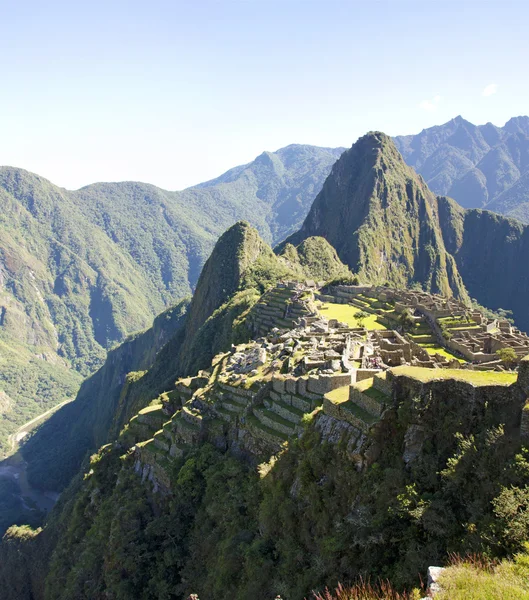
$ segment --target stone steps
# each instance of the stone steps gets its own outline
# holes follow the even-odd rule
[[[280,446],[283,442],[288,440],[289,436],[270,427],[261,422],[258,418],[253,415],[249,415],[246,419],[246,422],[249,427],[249,429],[267,441]]]
[[[274,412],[265,408],[253,408],[253,415],[264,425],[276,431],[289,436],[295,434],[295,425],[291,422],[285,419]]]
[[[221,407],[230,412],[235,414],[239,414],[243,412],[245,407],[239,403],[230,398],[225,398],[220,401]]]
[[[219,418],[228,423],[233,421],[237,417],[237,413],[231,411],[218,404],[213,407],[214,412]]]
[[[271,410],[278,415],[283,418],[291,422],[296,425],[300,423],[305,413],[297,408],[284,402],[280,401],[272,401],[271,404]]]

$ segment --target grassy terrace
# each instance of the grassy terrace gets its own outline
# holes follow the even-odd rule
[[[453,379],[459,381],[463,381],[477,386],[496,385],[503,385],[507,386],[516,382],[518,373],[487,371],[475,371],[460,369],[431,369],[419,367],[403,366],[392,368],[391,370],[394,375],[410,377],[425,383],[437,380],[444,380]]]
[[[442,347],[434,344],[419,344],[431,355],[438,354],[443,356],[449,360],[454,358],[460,362],[460,363],[464,364],[468,361],[458,357],[454,354]]]
[[[325,398],[331,401],[335,404],[341,404],[349,399],[349,386],[343,386],[325,394]]]
[[[346,304],[329,303],[323,302],[319,310],[323,316],[328,319],[336,319],[341,322],[347,323],[350,327],[355,328],[360,327],[356,316],[362,309]],[[363,322],[363,326],[368,330],[384,330],[388,328],[377,321],[377,315],[371,314]]]
[[[373,382],[374,382],[373,378],[369,378],[354,384],[353,387],[363,393],[370,397],[378,402],[384,402],[387,400],[387,396],[381,391],[374,387]]]
[[[325,395],[325,398],[335,404],[339,404],[343,408],[347,410],[361,421],[368,425],[373,423],[378,420],[353,402],[349,400],[349,386],[344,386],[330,392]],[[368,379],[366,383],[372,385],[372,379]]]

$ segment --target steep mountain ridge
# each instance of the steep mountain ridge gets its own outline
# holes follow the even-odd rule
[[[241,318],[256,302],[266,287],[283,278],[311,276],[311,272],[294,263],[276,255],[247,222],[237,222],[220,237],[204,267],[191,302],[183,301],[156,319],[152,328],[126,342],[111,352],[102,368],[83,383],[75,401],[60,409],[24,445],[20,451],[28,463],[28,476],[33,485],[46,489],[62,489],[72,478],[86,454],[115,437],[129,418],[155,397],[172,386],[178,377],[193,373],[209,365],[214,355],[229,348],[232,343],[249,338],[250,334]],[[326,262],[343,274],[348,272],[336,257]],[[327,243],[322,240],[316,246],[327,248]]]
[[[452,257],[446,252],[438,221],[436,197],[410,167],[406,165],[389,137],[379,132],[368,134],[357,141],[335,164],[320,193],[316,198],[300,231],[286,240],[297,245],[307,237],[322,236],[335,248],[339,256],[361,279],[376,284],[390,283],[404,288],[416,281],[427,290],[468,300],[467,294]]]
[[[460,298],[467,302],[470,296],[491,309],[504,309],[513,311],[516,322],[523,329],[529,329],[529,279],[527,274],[529,227],[518,221],[484,210],[463,208],[450,198],[434,196],[421,177],[406,165],[390,138],[379,132],[362,137],[337,161],[312,207],[301,229],[285,241],[298,244],[308,236],[324,236],[336,249],[339,257],[365,282],[383,284],[387,282],[402,287],[418,283],[426,290]]]
[[[483,305],[495,309],[501,308],[512,310],[517,323],[524,330],[529,329],[529,279],[528,275],[529,247],[529,227],[514,219],[507,218],[488,211],[476,209],[464,210],[451,199],[440,197],[439,202],[440,223],[446,247],[454,258],[469,294]]]
[[[529,223],[529,187],[527,182],[529,163],[529,116],[512,117],[503,127],[495,127],[492,123],[476,126],[459,116],[444,124],[426,129],[415,135],[396,136],[394,140],[405,161],[424,177],[428,185],[436,194],[450,196],[466,208],[485,208]]]
[[[3,403],[0,427],[0,453],[6,449],[7,437],[17,426],[74,394],[82,375],[89,375],[101,365],[107,350],[131,333],[146,328],[155,316],[178,300],[190,295],[218,236],[231,225],[242,218],[252,222],[269,241],[279,241],[278,235],[291,232],[297,226],[340,151],[306,146],[295,146],[273,153],[268,153],[212,182],[181,192],[169,192],[151,185],[135,182],[93,184],[76,191],[59,188],[43,178],[13,167],[0,167],[0,197],[3,209],[0,219],[0,337],[5,365],[0,375],[0,387],[10,400]],[[26,383],[23,391],[18,383],[22,374]]]

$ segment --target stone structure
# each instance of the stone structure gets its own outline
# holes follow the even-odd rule
[[[438,354],[432,356],[420,345],[432,343],[442,328],[440,319],[458,320],[465,323],[451,339],[464,339],[475,355],[483,345],[490,357],[498,347],[518,346],[518,354],[529,353],[529,339],[505,322],[492,322],[457,302],[422,293],[363,286],[336,286],[320,297],[375,312],[394,328],[368,332],[319,315],[313,302],[313,291],[304,285],[283,284],[268,291],[250,313],[248,324],[261,336],[215,357],[210,368],[195,376],[181,379],[152,406],[145,408],[132,418],[122,435],[122,442],[134,448],[138,473],[162,492],[168,492],[168,468],[172,460],[182,455],[189,446],[205,439],[219,447],[244,455],[257,462],[279,451],[284,443],[303,432],[303,421],[315,419],[324,439],[344,442],[348,454],[359,469],[377,459],[377,446],[370,443],[372,429],[395,412],[396,403],[415,398],[442,401],[453,398],[473,406],[489,407],[501,415],[506,427],[529,437],[529,410],[521,411],[525,404],[529,407],[529,359],[521,360],[517,385],[475,385],[462,380],[439,377],[425,383],[399,369],[399,365],[427,367],[431,370],[459,366],[459,362]],[[403,459],[407,465],[420,453],[425,434],[419,423],[406,432]],[[399,332],[399,311],[411,311],[413,334]]]

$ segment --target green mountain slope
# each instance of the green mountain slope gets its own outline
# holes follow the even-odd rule
[[[249,338],[249,333],[242,325],[238,328],[236,324],[242,315],[257,301],[264,289],[282,278],[310,276],[311,272],[274,254],[255,229],[244,222],[238,222],[220,237],[201,274],[191,303],[183,302],[158,317],[152,328],[126,342],[110,352],[102,368],[84,382],[75,401],[57,411],[21,448],[24,459],[28,462],[28,477],[32,484],[45,489],[62,489],[75,474],[85,456],[116,436],[129,418],[163,391],[169,389],[177,378],[208,366],[213,356],[238,340]]]
[[[290,146],[275,153],[264,153],[253,162],[233,170],[213,181],[182,192],[169,192],[147,184],[131,182],[94,184],[77,191],[65,191],[36,175],[10,167],[0,168],[0,198],[3,209],[0,219],[0,342],[5,349],[3,361],[9,366],[0,371],[0,388],[7,396],[0,408],[0,454],[8,448],[7,437],[18,425],[74,394],[82,377],[94,372],[103,362],[107,350],[131,333],[148,327],[155,315],[178,300],[190,295],[218,236],[239,219],[244,218],[253,223],[270,242],[276,242],[297,227],[340,151],[308,146]],[[17,383],[21,377],[25,382],[24,389]]]
[[[452,200],[435,196],[404,162],[389,137],[378,133],[365,135],[335,165],[300,231],[289,238],[277,256],[248,223],[237,222],[220,237],[203,269],[186,316],[184,304],[157,320],[153,329],[111,351],[103,368],[86,382],[80,396],[41,427],[23,449],[33,482],[60,487],[68,483],[84,455],[107,441],[65,491],[43,530],[9,529],[0,547],[0,584],[10,599],[182,598],[195,591],[205,598],[304,598],[314,589],[364,576],[391,578],[400,589],[416,584],[427,566],[457,552],[500,557],[518,552],[529,535],[526,516],[528,460],[526,402],[529,385],[528,359],[521,362],[519,374],[458,371],[475,377],[435,376],[436,370],[401,366],[363,388],[347,383],[321,398],[306,378],[283,372],[298,348],[325,349],[325,339],[309,327],[295,344],[291,331],[259,339],[255,347],[270,353],[271,380],[254,368],[248,377],[231,379],[235,363],[217,354],[251,338],[252,317],[261,302],[286,317],[293,297],[288,291],[283,300],[262,293],[282,279],[351,277],[340,258],[366,282],[419,283],[428,289],[467,298],[466,286],[478,299],[498,280],[491,302],[505,298],[515,288],[499,289],[508,276],[524,277],[528,227],[487,211],[463,209]],[[117,434],[134,414],[147,406],[136,426],[150,437],[127,440],[132,421],[117,440]],[[190,400],[181,408],[176,377],[195,374],[204,367],[210,370],[181,384]],[[224,359],[229,366],[221,380],[216,368]],[[255,426],[262,445],[247,440]],[[482,251],[484,235],[493,242],[491,250]],[[276,455],[265,454],[272,435]],[[262,389],[246,394],[261,377]],[[156,398],[164,391],[166,402],[156,406]],[[202,390],[192,385],[202,379]]]
[[[497,127],[489,123],[477,127],[459,116],[442,125],[426,129],[417,135],[398,136],[394,138],[395,144],[407,163],[423,176],[429,186],[436,194],[450,196],[466,208],[485,208],[529,223],[529,188],[527,178],[529,174],[529,117],[524,116],[511,118],[503,127]]]
[[[477,209],[465,211],[452,200],[440,196],[439,201],[440,222],[447,249],[454,258],[469,294],[483,305],[496,310],[500,308],[512,310],[517,324],[523,330],[529,330],[529,226],[487,211]]]
[[[446,252],[438,221],[436,197],[410,167],[406,165],[389,137],[380,133],[371,133],[359,139],[335,164],[320,193],[316,198],[300,230],[286,241],[296,244],[310,236],[322,236],[335,248],[340,258],[363,280],[379,284],[387,282],[404,288],[416,281],[427,290],[467,299],[466,292],[452,257]]]
[[[101,368],[83,382],[74,401],[60,408],[26,441],[21,450],[23,456],[28,464],[27,473],[30,482],[45,490],[60,490],[79,468],[83,458],[107,441],[108,433],[116,419],[120,409],[120,398],[123,391],[131,382],[127,377],[129,373],[145,371],[153,364],[160,349],[183,328],[188,301],[182,301],[174,307],[165,311],[155,319],[153,326],[144,332],[133,336],[109,352],[105,362]]]
[[[169,417],[167,405],[152,405],[141,413],[148,420],[137,421],[150,438],[127,442],[125,433],[99,450],[65,492],[42,530],[14,526],[6,533],[0,546],[0,584],[7,600],[78,600],[187,598],[193,592],[204,598],[232,599],[309,598],[312,591],[365,577],[390,579],[399,591],[417,586],[428,565],[445,563],[455,553],[504,557],[520,551],[529,534],[527,519],[529,450],[524,407],[529,389],[529,361],[523,360],[518,374],[457,370],[458,377],[437,375],[434,369],[399,367],[372,381],[363,411],[346,409],[360,388],[349,381],[322,398],[310,391],[309,379],[277,371],[253,397],[250,388],[221,380],[216,369],[222,358],[206,373],[199,374],[204,390],[192,386],[193,377],[178,385],[199,392]],[[173,378],[180,367],[183,347],[190,353],[199,345],[211,356],[250,335],[244,319],[256,296],[279,279],[307,277],[290,259],[297,253],[314,266],[316,254],[333,269],[344,268],[329,262],[330,248],[323,240],[310,238],[278,258],[246,223],[237,223],[219,239],[200,280],[188,314],[195,314],[195,322],[185,321],[141,376],[128,379],[113,416],[122,425],[157,394],[160,377]],[[255,453],[244,452],[259,402],[273,404],[296,421],[275,417],[274,424],[293,432],[285,444],[253,446]],[[455,226],[466,213],[452,201],[439,201],[444,210],[451,211],[453,230],[445,232],[447,244],[460,244],[462,231]],[[256,346],[281,353],[293,342],[291,330],[279,336],[276,329],[268,339],[261,338]],[[222,420],[219,404],[239,411]],[[263,427],[255,439],[266,440],[274,429]],[[306,334],[307,347],[318,348],[318,340]],[[226,274],[226,286],[219,289],[219,271]],[[130,392],[136,386],[141,386],[142,401]],[[248,411],[242,412],[241,397],[246,398]]]

